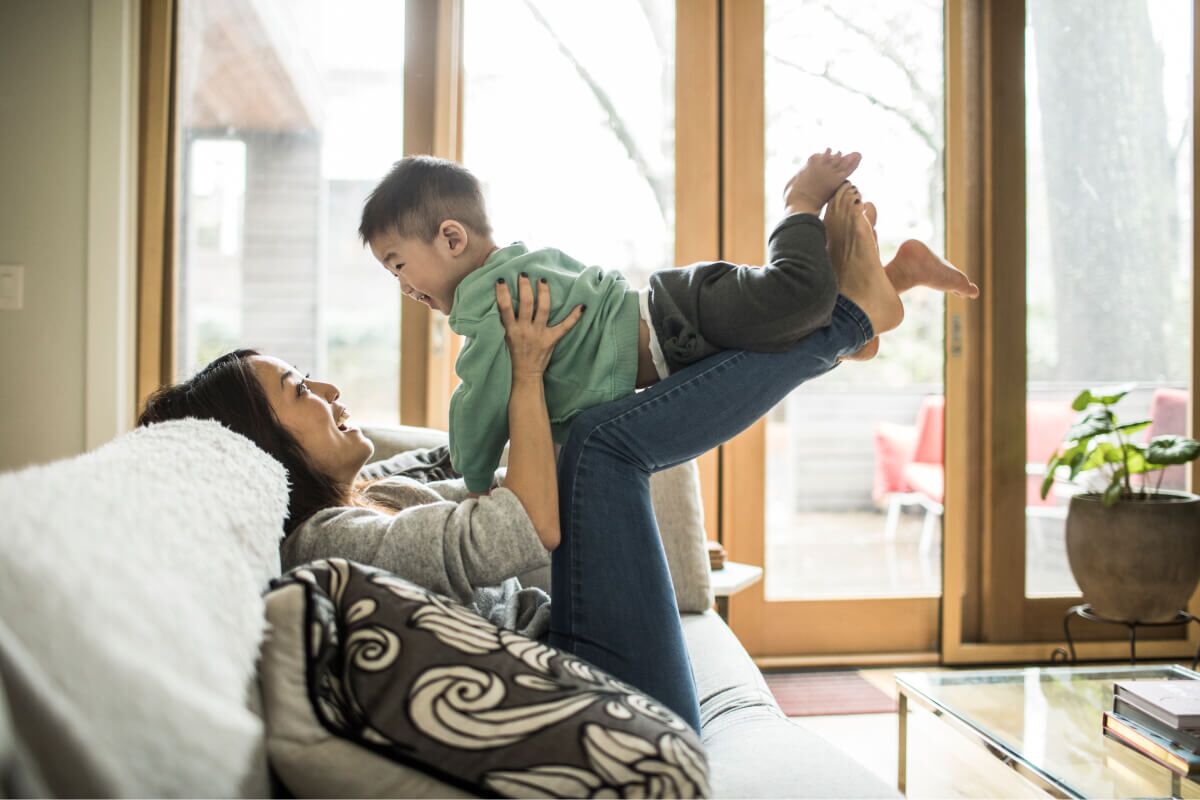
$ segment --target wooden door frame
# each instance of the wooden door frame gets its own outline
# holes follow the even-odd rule
[[[720,93],[720,0],[676,0],[675,83],[675,263],[681,265],[711,260],[721,252]],[[720,540],[720,448],[698,458],[707,539]]]
[[[404,155],[426,154],[457,161],[461,153],[463,88],[463,0],[406,0],[403,147]],[[400,419],[403,424],[448,429],[449,400],[455,384],[453,364],[459,347],[445,317],[436,315],[425,305],[406,300],[398,294],[401,311]]]
[[[175,208],[177,134],[175,119],[176,0],[142,0],[139,15],[140,49],[138,71],[139,77],[138,120],[136,274],[136,315],[135,418],[151,393],[174,378],[175,269],[173,263],[176,237]]]

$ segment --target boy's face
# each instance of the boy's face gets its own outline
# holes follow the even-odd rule
[[[433,241],[428,243],[414,237],[401,237],[395,227],[372,238],[369,242],[374,257],[398,279],[405,295],[447,315],[450,313],[456,288],[468,271],[464,256],[467,240],[465,228],[457,221],[449,220],[442,223]]]

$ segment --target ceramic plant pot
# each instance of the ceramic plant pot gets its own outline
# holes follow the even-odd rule
[[[1200,579],[1200,495],[1163,491],[1142,500],[1121,500],[1110,508],[1104,508],[1099,494],[1080,494],[1071,498],[1066,525],[1066,542],[1069,565],[1086,601],[1098,615],[1125,621],[1155,622],[1168,620],[1186,606]]]

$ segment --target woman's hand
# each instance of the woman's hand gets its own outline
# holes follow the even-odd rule
[[[576,308],[555,326],[548,325],[551,305],[549,284],[539,281],[536,306],[530,280],[524,275],[518,279],[519,310],[514,314],[508,285],[497,284],[496,295],[512,363],[512,384],[508,410],[510,444],[508,466],[504,487],[517,496],[546,550],[554,550],[560,543],[560,533],[556,467],[548,412],[546,407],[543,378],[556,343],[577,324],[583,312],[582,305]]]
[[[512,363],[514,380],[524,377],[535,377],[540,380],[548,365],[555,345],[577,324],[583,313],[585,306],[578,306],[555,326],[549,326],[551,303],[549,283],[543,279],[538,282],[536,304],[529,277],[522,274],[518,280],[519,309],[514,313],[509,286],[504,283],[496,283],[497,302]]]

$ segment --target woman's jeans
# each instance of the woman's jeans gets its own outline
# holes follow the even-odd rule
[[[874,336],[869,319],[853,302],[839,296],[830,326],[816,331],[784,353],[723,352],[685,368],[643,392],[584,411],[574,421],[558,461],[562,543],[552,554],[551,644],[578,655],[655,698],[699,730],[699,706],[668,568],[650,500],[649,475],[697,457],[748,428],[801,384],[833,369],[839,357],[855,352]]]

